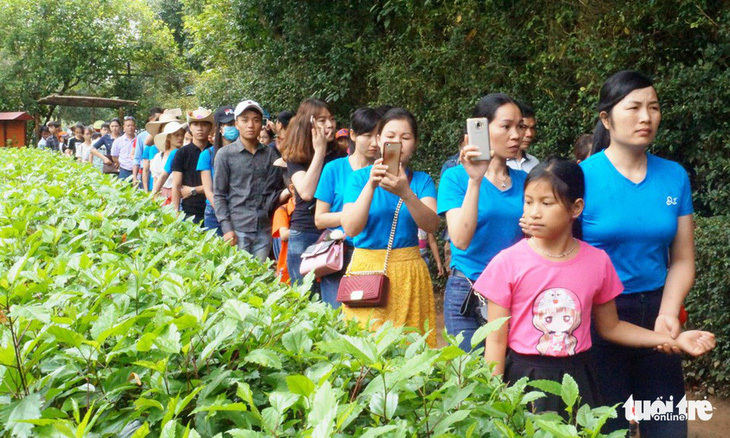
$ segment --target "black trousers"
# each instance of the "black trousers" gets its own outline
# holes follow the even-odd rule
[[[660,398],[664,401],[672,400],[675,407],[685,395],[681,355],[669,355],[650,349],[630,348],[613,344],[601,338],[592,326],[593,346],[591,352],[598,372],[599,388],[605,404],[610,405],[620,404],[617,409],[618,417],[607,422],[603,430],[603,434],[620,429],[628,429],[629,425],[625,418],[623,405],[632,394],[635,401],[641,400],[654,401]],[[615,299],[619,319],[652,330],[660,308],[662,296],[662,288],[653,291],[620,295]],[[686,437],[688,433],[686,421],[657,421],[649,420],[639,422],[641,438],[660,438]]]

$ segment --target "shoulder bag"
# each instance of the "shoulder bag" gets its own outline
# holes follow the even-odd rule
[[[382,307],[386,305],[389,291],[389,279],[387,275],[387,270],[389,258],[394,241],[396,227],[400,209],[403,203],[403,199],[400,199],[395,211],[388,243],[383,270],[381,271],[373,271],[351,272],[349,270],[341,280],[338,288],[337,301],[350,307]]]

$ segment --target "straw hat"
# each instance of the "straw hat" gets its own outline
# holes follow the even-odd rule
[[[156,134],[154,137],[154,143],[159,151],[164,151],[168,137],[172,134],[181,130],[184,130],[187,126],[187,124],[182,124],[176,121],[172,121],[166,123],[161,133]]]
[[[214,114],[210,110],[205,108],[200,107],[193,111],[186,111],[187,119],[187,123],[189,124],[193,122],[207,122],[213,125],[214,123]]]
[[[180,122],[179,116],[171,113],[163,112],[165,113],[161,114],[158,120],[149,122],[145,126],[145,128],[150,135],[154,136],[158,134],[161,130],[164,125],[170,122]]]

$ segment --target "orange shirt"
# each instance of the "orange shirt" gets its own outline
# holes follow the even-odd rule
[[[274,214],[272,224],[272,238],[280,238],[280,228],[289,228],[291,219],[292,212],[294,211],[294,201],[291,197],[288,203],[277,208]],[[280,277],[280,282],[289,283],[289,276],[286,263],[287,259],[287,255],[288,241],[282,241],[281,248],[277,262],[276,272]]]

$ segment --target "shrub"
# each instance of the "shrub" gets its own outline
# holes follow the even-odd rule
[[[685,361],[685,371],[686,381],[690,385],[724,397],[730,396],[730,314],[730,250],[728,244],[730,240],[730,217],[726,216],[708,218],[697,218],[696,231],[696,257],[697,275],[695,285],[685,302],[688,315],[688,325],[714,332],[717,338],[717,345],[711,354],[694,359]]]
[[[387,325],[371,335],[321,302],[308,300],[307,287],[281,286],[270,268],[158,206],[122,181],[100,175],[51,152],[27,149],[0,152],[0,240],[0,378],[0,426],[12,436],[223,437],[296,436],[518,436],[594,436],[614,409],[579,407],[577,385],[568,375],[562,383],[532,382],[535,387],[562,395],[569,406],[570,424],[564,422],[555,414],[532,414],[525,405],[544,393],[527,390],[526,378],[507,389],[484,365],[479,352],[467,355],[453,344],[439,350],[427,348],[424,335]],[[485,326],[476,339],[482,338],[495,327]]]

